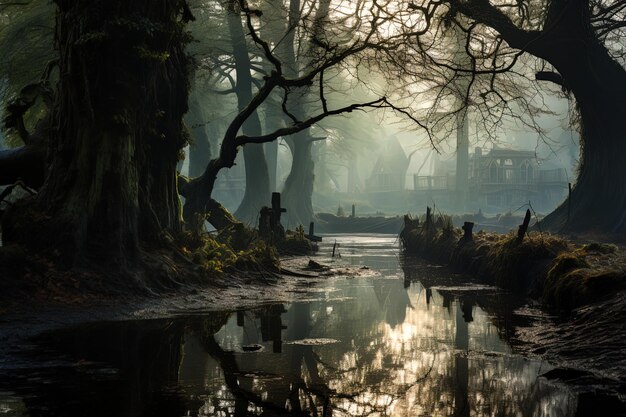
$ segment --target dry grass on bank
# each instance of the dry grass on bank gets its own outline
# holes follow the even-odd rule
[[[472,242],[463,241],[461,230],[441,227],[442,221],[437,222],[440,226],[425,230],[418,222],[408,219],[401,235],[401,240],[406,253],[420,256],[430,260],[451,266],[455,271],[470,274],[485,282],[539,299],[546,305],[561,310],[567,310],[596,301],[617,291],[626,289],[626,253],[615,245],[602,243],[575,243],[560,236],[547,233],[531,232],[518,244],[516,233],[503,234],[480,232],[474,234]]]

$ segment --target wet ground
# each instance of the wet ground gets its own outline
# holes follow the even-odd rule
[[[522,299],[493,288],[461,281],[442,268],[400,260],[394,236],[369,235],[365,236],[326,236],[316,261],[337,268],[345,273],[314,278],[290,278],[286,281],[234,291],[209,290],[125,310],[116,321],[106,309],[88,319],[57,311],[45,316],[33,316],[21,325],[12,317],[0,322],[0,416],[247,416],[252,415],[379,416],[576,416],[579,389],[560,382],[563,370],[542,359],[543,352],[527,340],[549,334],[556,322]],[[287,264],[295,269],[308,261],[295,258]],[[341,257],[329,258],[335,240]]]

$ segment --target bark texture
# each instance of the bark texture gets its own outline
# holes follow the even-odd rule
[[[52,117],[53,125],[48,152],[50,167],[40,192],[30,208],[41,214],[26,225],[17,212],[5,219],[5,238],[45,249],[56,248],[72,264],[88,261],[103,261],[123,268],[134,264],[142,246],[162,243],[163,232],[178,233],[182,227],[176,169],[179,155],[187,140],[181,119],[187,110],[188,82],[188,59],[183,50],[186,37],[183,24],[191,17],[181,0],[55,0],[58,7],[55,39],[59,57],[60,80]]]
[[[580,116],[581,138],[581,155],[578,176],[571,195],[571,218],[567,219],[568,201],[564,203],[546,218],[544,223],[555,230],[571,232],[615,233],[622,234],[626,232],[626,164],[623,160],[626,156],[626,138],[622,119],[626,113],[626,72],[609,55],[604,47],[591,39],[579,39],[551,61],[559,70],[567,87],[575,95]]]

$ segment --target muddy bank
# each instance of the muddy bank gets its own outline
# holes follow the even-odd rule
[[[176,236],[164,235],[162,244],[142,250],[132,263],[121,263],[114,259],[100,259],[86,258],[77,263],[67,263],[53,247],[40,253],[18,244],[0,245],[0,314],[17,308],[65,305],[82,305],[123,300],[131,303],[154,297],[168,297],[205,288],[219,289],[252,281],[271,284],[281,278],[280,256],[311,254],[315,246],[306,238],[302,227],[295,231],[284,231],[282,227],[280,236],[271,233],[261,236],[260,231],[241,226],[226,228],[217,233],[200,233],[184,232]]]
[[[303,274],[264,281],[243,275],[224,283],[224,288],[194,288],[184,292],[126,303],[119,300],[93,305],[59,307],[29,314],[7,313],[0,315],[0,368],[22,380],[32,362],[24,363],[24,350],[42,351],[32,346],[33,336],[44,333],[67,336],[80,347],[92,349],[92,332],[107,342],[110,334],[147,334],[148,346],[154,346],[152,333],[162,339],[164,349],[179,346],[181,329],[195,330],[188,340],[198,334],[193,324],[206,318],[220,326],[224,314],[231,318],[220,345],[244,365],[258,356],[259,365],[289,357],[297,339],[318,338],[339,342],[312,348],[321,355],[330,354],[332,348],[353,350],[364,363],[356,367],[348,360],[335,381],[345,381],[347,372],[355,372],[355,381],[363,381],[362,370],[372,361],[369,383],[376,384],[383,370],[390,373],[390,380],[403,384],[394,372],[406,372],[405,365],[411,364],[410,372],[418,383],[406,393],[423,390],[408,399],[421,398],[433,407],[452,406],[468,392],[471,405],[476,394],[498,405],[495,391],[504,393],[514,407],[523,406],[539,407],[535,394],[558,401],[548,403],[568,410],[540,415],[571,416],[589,404],[602,415],[616,415],[624,366],[619,354],[626,347],[610,337],[624,333],[614,326],[611,333],[596,329],[594,334],[604,347],[604,353],[595,356],[579,349],[567,356],[567,350],[583,344],[575,326],[594,326],[597,322],[595,313],[588,314],[596,322],[564,323],[560,318],[544,315],[525,300],[491,286],[459,283],[459,278],[444,268],[431,265],[398,263],[398,244],[393,237],[326,237],[315,260],[326,269],[310,263],[307,257],[282,259],[283,267]],[[278,302],[293,312],[311,306],[309,327],[282,321],[288,328],[276,331],[283,334],[284,357],[273,351],[272,341],[252,340],[248,336],[266,331],[265,315],[257,312],[271,307]],[[110,364],[96,365],[103,358],[80,349],[76,361],[68,368],[82,374],[109,375]],[[275,374],[289,369],[282,365],[266,373],[254,368],[235,374],[239,378],[268,376],[268,383],[276,383]],[[135,368],[134,353],[143,349],[125,349],[131,356],[110,359]],[[506,381],[520,382],[519,376],[526,376],[516,396],[511,397]],[[184,398],[190,398],[185,378],[176,383]],[[336,366],[346,351],[318,364]],[[448,372],[430,372],[435,356]],[[205,398],[203,377],[198,380],[199,393],[192,401]],[[238,351],[236,346],[251,346],[255,344],[263,347],[253,352]],[[384,347],[384,367],[379,366],[377,350]],[[443,386],[449,394],[443,402],[437,392]],[[486,392],[480,390],[494,384],[504,389]],[[31,381],[24,382],[27,396],[32,397]],[[329,257],[336,239],[338,258]],[[312,334],[289,334],[310,327]],[[410,384],[396,393],[403,399]],[[593,340],[585,340],[585,349],[593,349]],[[395,385],[382,381],[379,385],[387,390]],[[239,317],[245,310],[246,322],[242,328]],[[191,342],[185,346],[185,354],[193,353]],[[159,372],[169,380],[167,369],[156,368]],[[163,329],[155,327],[157,318],[162,318]],[[610,310],[603,317],[615,317],[615,310]],[[146,372],[148,382],[159,380]],[[55,381],[57,371],[55,367],[49,371]],[[453,415],[451,410],[431,415]],[[364,337],[368,339],[354,345],[352,341]],[[51,345],[44,339],[44,354]],[[47,399],[45,383],[40,394]],[[259,323],[247,320],[258,316]],[[76,324],[87,333],[78,333]],[[281,313],[287,321],[291,313]],[[14,384],[12,375],[5,383]],[[239,388],[233,384],[236,399]],[[344,392],[353,392],[351,384]],[[206,369],[195,364],[192,369]],[[570,397],[570,387],[577,392]],[[97,391],[94,398],[104,398]],[[234,349],[229,343],[237,339]]]
[[[278,273],[267,275],[245,273],[223,276],[215,280],[209,285],[184,285],[173,291],[158,293],[124,293],[122,288],[108,294],[90,294],[70,299],[66,294],[59,295],[55,290],[45,295],[43,287],[38,298],[25,302],[0,303],[0,346],[0,353],[8,340],[23,339],[47,331],[80,323],[110,321],[137,320],[165,318],[185,314],[202,314],[215,311],[235,311],[242,308],[249,308],[271,302],[288,302],[310,298],[310,289],[334,276],[366,277],[379,276],[378,271],[347,265],[334,265],[331,269],[320,271],[309,268],[309,257],[286,257],[281,259],[281,265],[284,270],[297,273]]]
[[[553,368],[542,359],[529,359],[510,350],[508,338],[512,305],[523,302],[492,287],[447,285],[449,274],[442,268],[416,268],[405,274],[397,259],[398,247],[393,237],[361,239],[337,236],[341,259],[329,259],[330,245],[325,245],[316,260],[340,275],[319,276],[313,279],[287,280],[276,293],[260,285],[238,294],[227,289],[214,305],[210,294],[199,294],[164,303],[173,307],[142,311],[138,317],[153,317],[164,313],[165,319],[94,323],[67,327],[29,339],[0,376],[0,388],[9,407],[46,407],[49,415],[79,415],[89,408],[93,415],[218,415],[220,410],[235,406],[242,411],[254,406],[257,415],[324,415],[349,415],[374,414],[384,416],[428,414],[434,416],[477,414],[514,415],[569,417],[575,415],[577,399],[566,386],[548,381],[538,375]],[[289,259],[290,269],[310,270],[307,258]],[[234,307],[228,311],[210,311],[223,301]],[[420,282],[428,279],[432,285],[427,291]],[[271,300],[275,297],[287,301],[281,304]]]
[[[543,375],[547,379],[565,383],[578,391],[578,415],[583,416],[601,415],[620,416],[626,415],[626,341],[624,337],[624,323],[626,323],[626,292],[621,292],[609,298],[574,310],[567,317],[554,317],[539,324],[535,322],[532,326],[518,328],[516,335],[516,343],[520,352],[531,357],[541,357],[557,367]]]

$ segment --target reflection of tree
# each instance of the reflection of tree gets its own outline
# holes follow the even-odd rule
[[[374,283],[374,290],[380,309],[385,313],[385,321],[392,327],[396,327],[404,322],[406,315],[406,311],[411,305],[406,289],[401,281],[394,280],[376,280]]]
[[[35,342],[55,357],[62,354],[64,359],[72,361],[74,365],[32,371],[34,375],[24,371],[19,377],[34,382],[13,381],[11,385],[18,393],[23,386],[25,390],[24,400],[31,416],[44,415],[82,416],[86,414],[98,416],[184,415],[189,405],[183,396],[177,391],[170,391],[167,396],[163,396],[164,389],[178,380],[181,361],[183,340],[186,322],[181,320],[145,320],[105,323],[72,328],[43,336]],[[224,316],[218,313],[209,320],[205,320],[207,328],[214,333],[223,323]]]
[[[259,369],[246,369],[241,367],[242,357],[231,351],[224,350],[212,335],[204,335],[203,342],[207,352],[217,361],[223,373],[225,384],[234,398],[235,406],[235,416],[248,415],[248,404],[259,410],[263,410],[262,415],[311,415],[331,416],[331,404],[334,398],[351,399],[357,394],[345,394],[336,392],[325,383],[318,370],[319,361],[312,345],[300,343],[288,344],[280,356],[285,360],[281,361],[280,378],[273,378],[271,388],[260,394],[253,391],[248,380],[252,371],[256,377],[263,374],[276,375],[261,369],[263,365],[259,363]],[[290,310],[289,338],[296,341],[308,338],[312,327],[310,321],[311,316],[310,303],[295,303]],[[268,316],[281,310],[274,307],[257,312],[262,327],[267,324]],[[281,320],[272,322],[283,328]],[[222,406],[221,411],[228,409]],[[270,328],[265,330],[273,332]]]
[[[454,402],[454,417],[469,417],[470,413],[470,408],[468,398],[468,392],[469,374],[468,365],[469,335],[468,322],[472,321],[472,304],[466,300],[458,303],[456,307],[456,317],[455,347],[457,350],[455,357],[455,379]]]
[[[283,304],[274,304],[263,309],[259,314],[261,322],[261,332],[263,341],[273,341],[273,353],[280,353],[282,350],[282,332],[283,328],[281,316],[285,311]]]
[[[239,381],[241,372],[234,353],[222,349],[215,339],[214,335],[206,336],[203,340],[203,344],[208,354],[217,360],[223,372],[224,381],[230,392],[236,399],[240,399],[245,401],[245,407],[236,406],[235,416],[240,416],[247,415],[248,403],[279,415],[287,415],[291,413],[283,407],[278,406],[272,402],[263,400],[262,396],[241,387]]]
[[[569,400],[535,379],[539,366],[510,354],[481,305],[490,305],[478,293],[432,289],[429,307],[416,285],[405,291],[400,280],[386,287],[389,281],[364,279],[347,284],[343,293],[354,298],[331,297],[317,301],[294,303],[288,306],[272,305],[234,315],[218,333],[226,316],[217,314],[204,317],[125,324],[117,323],[63,335],[63,342],[76,357],[110,364],[120,369],[119,378],[105,382],[84,383],[82,389],[99,395],[81,395],[79,410],[100,406],[109,415],[185,415],[189,409],[192,414],[227,416],[274,415],[346,416],[359,415],[395,416],[430,415],[434,417],[480,415],[544,416],[555,410],[569,410]],[[60,404],[78,391],[62,392],[63,386],[49,388],[45,401]],[[402,321],[387,308],[395,299],[404,310]],[[332,337],[337,343],[319,346],[302,342]],[[251,353],[241,352],[241,345],[263,343],[263,348]],[[505,352],[503,356],[482,355],[481,351]]]

